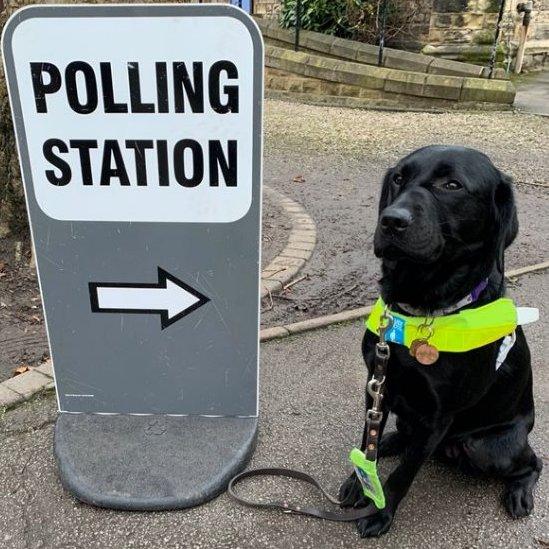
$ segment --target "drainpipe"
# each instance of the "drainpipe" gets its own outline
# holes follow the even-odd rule
[[[383,0],[381,8],[381,21],[379,21],[379,11],[378,14],[379,36],[378,57],[378,66],[383,66],[383,53],[385,41],[386,24],[388,5],[388,0]]]
[[[497,55],[497,47],[499,39],[501,29],[500,27],[504,12],[505,4],[505,0],[500,0],[499,12],[494,35],[494,41],[491,50],[488,66],[489,71],[488,78],[492,78]]]
[[[297,0],[295,8],[295,33],[294,50],[297,52],[299,49],[300,32],[301,24],[301,10],[302,12],[301,0]]]
[[[529,2],[519,3],[516,8],[518,13],[523,13],[523,15],[519,45],[516,56],[514,72],[517,74],[521,73],[529,26],[531,19],[531,13],[533,8],[533,4],[531,0],[527,1]]]

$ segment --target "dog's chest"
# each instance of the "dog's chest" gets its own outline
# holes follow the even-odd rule
[[[439,358],[433,365],[423,365],[413,358],[406,347],[391,344],[391,357],[387,366],[386,379],[386,395],[387,403],[394,413],[410,417],[416,415],[421,418],[459,411],[477,401],[483,390],[490,382],[495,371],[490,366],[495,359],[495,349],[488,348],[465,353],[441,353]]]

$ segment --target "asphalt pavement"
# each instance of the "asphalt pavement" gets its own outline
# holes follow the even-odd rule
[[[6,413],[0,420],[0,544],[3,549],[68,548],[269,548],[379,547],[384,548],[541,548],[549,545],[549,473],[542,474],[535,496],[535,510],[531,517],[517,521],[508,518],[499,502],[503,485],[498,481],[471,479],[437,462],[430,462],[424,466],[400,508],[391,531],[379,540],[360,540],[353,524],[336,524],[270,511],[259,511],[241,507],[224,495],[200,507],[183,511],[147,513],[118,512],[94,508],[78,502],[62,488],[57,477],[52,451],[53,422],[56,416],[54,395],[50,393]],[[365,378],[360,352],[361,322],[354,322],[262,344],[261,352],[261,406],[260,437],[251,466],[288,466],[304,470],[318,477],[334,493],[350,470],[347,460],[348,450],[359,441],[363,413],[362,394]],[[549,349],[545,322],[526,327],[533,357],[537,422],[531,438],[532,445],[548,467],[549,425],[548,371],[545,358]],[[539,273],[520,278],[509,290],[519,305],[540,306],[542,319],[548,315],[549,273]],[[289,482],[260,481],[242,487],[247,495],[277,497],[287,496],[294,501],[322,503],[312,490]],[[395,459],[386,459],[380,464],[383,478],[396,463]]]

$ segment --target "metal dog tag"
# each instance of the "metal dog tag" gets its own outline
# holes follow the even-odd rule
[[[418,362],[423,365],[431,365],[435,363],[439,357],[439,352],[437,348],[430,344],[426,342],[420,342],[415,349],[415,357]]]
[[[416,356],[416,352],[419,345],[429,342],[425,339],[416,339],[415,341],[414,339],[410,345],[409,350],[410,355],[415,358]]]

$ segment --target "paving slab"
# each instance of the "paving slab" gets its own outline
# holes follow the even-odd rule
[[[238,506],[225,495],[204,506],[184,511],[148,513],[134,513],[103,510],[79,503],[63,490],[57,476],[52,453],[53,422],[56,416],[54,395],[50,392],[5,414],[0,421],[0,545],[3,549],[42,548],[114,549],[125,548],[333,548],[341,547],[412,548],[542,548],[549,544],[549,473],[543,473],[536,491],[534,515],[526,519],[515,521],[508,518],[499,502],[502,483],[488,480],[473,480],[437,462],[430,462],[422,469],[400,509],[391,532],[378,540],[359,540],[353,524],[336,524],[270,511],[258,511]],[[360,354],[362,323],[357,321],[262,344],[260,437],[252,466],[286,466],[305,470],[318,477],[333,493],[350,470],[346,457],[349,449],[359,441],[363,409],[364,370]],[[531,442],[548,467],[549,443],[549,375],[545,361],[549,344],[544,337],[544,323],[526,327],[534,361],[537,419]],[[511,293],[521,305],[540,305],[542,319],[549,315],[549,274],[541,273],[523,277],[511,287]],[[262,481],[241,486],[247,496],[288,497],[296,501],[321,503],[312,490],[288,481]],[[395,458],[381,461],[382,477],[396,464]]]

